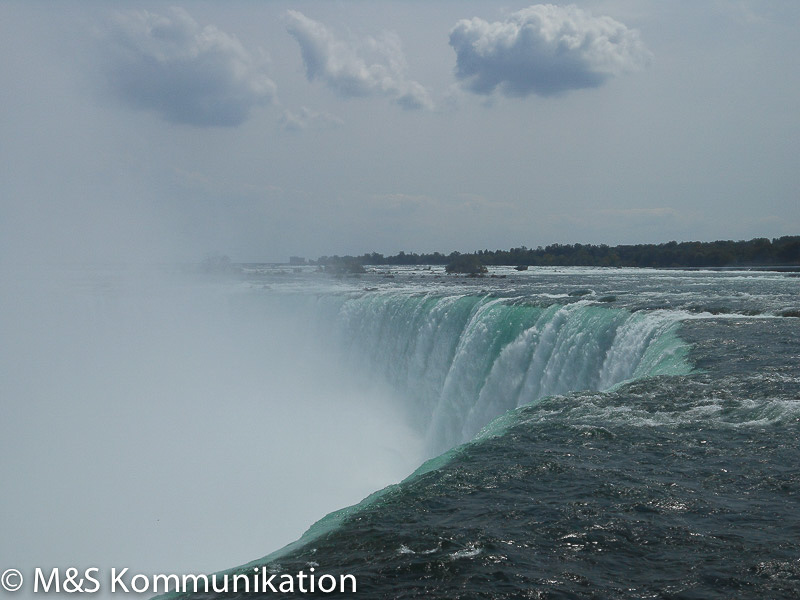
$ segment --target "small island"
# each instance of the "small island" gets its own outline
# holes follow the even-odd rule
[[[477,256],[473,254],[459,254],[446,264],[445,269],[447,273],[464,274],[475,276],[485,273],[489,270],[483,265]]]

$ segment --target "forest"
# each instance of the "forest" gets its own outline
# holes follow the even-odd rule
[[[757,238],[746,241],[680,242],[674,241],[658,244],[619,245],[615,246],[586,244],[553,244],[543,247],[530,248],[523,246],[506,250],[480,250],[469,253],[452,252],[448,254],[404,252],[389,256],[373,252],[358,256],[322,256],[315,263],[326,266],[391,265],[448,265],[464,256],[474,256],[480,264],[487,266],[587,266],[610,267],[691,268],[756,267],[800,266],[800,236],[784,236],[779,238]]]

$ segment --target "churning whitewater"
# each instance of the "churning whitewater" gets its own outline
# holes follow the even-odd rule
[[[373,270],[359,278],[337,279],[315,272],[248,265],[235,302],[238,307],[284,314],[300,328],[311,328],[317,344],[340,357],[342,367],[368,385],[385,384],[410,425],[424,438],[428,460],[410,476],[318,521],[296,542],[229,573],[266,566],[272,572],[294,571],[313,564],[334,575],[355,574],[361,596],[371,598],[795,598],[800,592],[800,481],[795,465],[800,461],[800,328],[797,323],[800,280],[791,273],[658,271],[634,269],[533,269],[523,273],[497,267],[488,278],[447,277],[437,268]]]

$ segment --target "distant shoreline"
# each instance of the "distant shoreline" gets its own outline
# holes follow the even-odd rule
[[[645,267],[580,265],[552,265],[552,267],[564,268],[573,267],[586,267],[616,269],[625,268],[646,268],[667,271],[704,271],[727,272],[768,272],[791,273],[800,273],[800,265],[764,265],[730,266],[721,267],[711,266],[671,267]],[[263,265],[275,267],[285,267],[298,266],[283,262],[244,262],[233,264],[240,266],[258,267]],[[429,266],[443,266],[440,264],[427,264],[423,263],[411,265],[405,265],[385,263],[375,265],[368,263],[364,263],[365,267],[376,266],[416,266],[420,267]],[[316,262],[312,261],[299,266],[316,266]],[[490,265],[494,267],[513,267],[516,265]],[[534,267],[543,265],[532,265]]]
[[[400,252],[392,257],[374,252],[356,256],[324,256],[308,261],[301,257],[291,257],[289,265],[319,265],[332,270],[354,270],[365,265],[448,265],[468,257],[483,266],[514,266],[518,267],[543,266],[633,267],[648,268],[706,270],[759,270],[800,271],[800,236],[784,236],[779,238],[756,238],[745,241],[722,240],[711,242],[670,242],[658,244],[619,245],[615,246],[586,244],[552,244],[545,247],[529,248],[524,246],[507,250],[481,250],[469,253],[452,252],[447,255],[439,252],[429,253]]]

